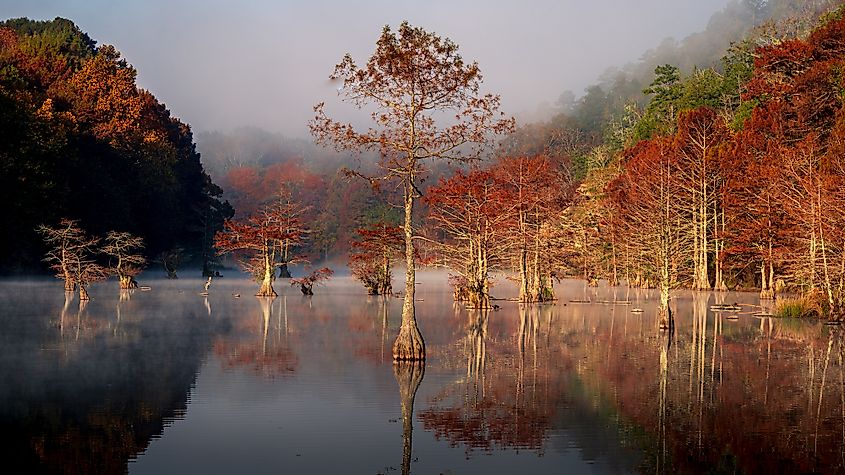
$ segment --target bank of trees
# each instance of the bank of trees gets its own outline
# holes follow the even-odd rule
[[[845,21],[841,10],[822,16],[818,27],[802,37],[799,30],[770,27],[727,51],[721,68],[696,70],[687,76],[671,64],[657,67],[654,81],[645,91],[652,99],[643,109],[632,104],[620,119],[608,123],[602,144],[576,130],[553,132],[532,126],[515,133],[492,166],[462,169],[426,192],[431,232],[425,239],[437,242],[438,262],[451,270],[456,298],[475,308],[490,308],[490,272],[509,272],[519,284],[519,301],[535,302],[553,299],[553,279],[564,276],[579,277],[594,285],[599,279],[660,289],[660,326],[671,327],[670,297],[673,289],[717,290],[758,288],[762,299],[773,299],[779,290],[795,290],[815,297],[823,314],[839,319],[845,310],[845,174],[845,104],[839,91],[845,86],[840,72],[845,66]]]
[[[605,205],[613,211],[613,246],[625,246],[636,280],[660,287],[662,297],[673,287],[682,286],[699,290],[758,287],[762,299],[774,298],[778,290],[789,289],[816,296],[824,314],[836,319],[843,317],[843,272],[845,265],[843,149],[845,105],[839,91],[844,86],[840,72],[845,64],[845,20],[840,9],[822,18],[820,25],[805,37],[781,37],[762,46],[741,45],[726,57],[724,74],[698,72],[683,79],[669,65],[659,69],[651,91],[655,94],[642,120],[634,125],[626,146],[620,150],[620,171],[610,185]],[[738,80],[727,73],[745,70]],[[673,112],[656,117],[653,109]]]
[[[520,302],[550,301],[554,299],[553,281],[568,258],[560,250],[561,229],[558,224],[572,197],[573,183],[567,160],[540,155],[501,158],[487,168],[458,173],[429,191],[430,219],[443,236],[439,243],[442,263],[454,273],[455,299],[467,301],[471,308],[490,308],[490,271],[512,269],[518,277]]]

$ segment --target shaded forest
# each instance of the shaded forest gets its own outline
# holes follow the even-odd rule
[[[150,256],[172,249],[182,249],[195,260],[212,255],[210,248],[214,233],[233,212],[228,204],[220,200],[222,191],[204,171],[189,126],[171,115],[166,106],[136,84],[136,71],[113,46],[98,44],[69,20],[58,18],[52,21],[10,20],[0,23],[0,200],[5,204],[4,223],[0,230],[0,270],[7,273],[30,271],[43,268],[39,263],[44,252],[35,230],[39,224],[55,225],[61,218],[77,219],[88,232],[101,235],[110,230],[130,232],[143,238]]]

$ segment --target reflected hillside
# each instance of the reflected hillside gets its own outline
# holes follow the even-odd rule
[[[697,293],[677,298],[678,327],[672,343],[654,333],[631,331],[631,316],[627,314],[622,329],[618,318],[600,318],[590,334],[575,334],[575,355],[584,362],[579,370],[586,385],[601,398],[615,400],[619,413],[657,439],[659,450],[649,455],[648,465],[660,472],[722,470],[757,473],[810,472],[826,469],[843,470],[845,418],[842,354],[843,344],[842,329],[817,323],[754,317],[748,312],[736,317],[709,311],[716,298],[706,293]],[[644,327],[654,328],[649,321]]]
[[[0,425],[3,438],[0,450],[5,473],[126,473],[128,461],[143,452],[153,438],[160,436],[168,422],[183,417],[190,398],[190,392],[204,354],[210,347],[210,334],[202,315],[184,308],[180,318],[169,318],[162,310],[164,302],[143,299],[137,294],[119,298],[116,291],[111,299],[104,296],[82,307],[76,300],[65,301],[61,293],[40,295],[40,286],[22,286],[3,287],[3,310],[0,314],[0,345],[3,349],[0,362]]]

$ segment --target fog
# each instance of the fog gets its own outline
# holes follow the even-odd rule
[[[579,94],[609,67],[633,61],[668,37],[680,39],[705,27],[711,14],[723,8],[730,0],[531,0],[522,2],[377,0],[364,3],[320,0],[305,2],[258,0],[244,3],[231,0],[150,0],[133,2],[118,0],[3,0],[0,4],[0,19],[25,16],[34,19],[69,18],[100,44],[114,44],[139,71],[138,83],[166,103],[174,115],[191,124],[195,131],[226,130],[242,126],[254,126],[293,137],[307,137],[306,123],[316,102],[333,98],[336,93],[326,78],[346,51],[362,65],[371,53],[383,25],[396,26],[403,20],[450,38],[460,46],[463,58],[480,62],[486,90],[501,94],[505,112],[527,119],[550,106],[567,89]]]

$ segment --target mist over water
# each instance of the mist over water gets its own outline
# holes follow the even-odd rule
[[[82,473],[277,473],[280,469],[297,473],[388,473],[402,470],[403,454],[402,394],[389,349],[400,324],[401,299],[368,298],[359,284],[343,276],[317,288],[310,300],[278,279],[279,297],[271,301],[252,297],[257,285],[247,279],[215,278],[207,298],[201,295],[201,279],[143,279],[151,290],[120,294],[114,282],[92,286],[92,301],[81,307],[75,298],[67,302],[57,281],[0,282],[0,419],[2,423],[4,471]],[[499,310],[482,314],[454,305],[443,274],[423,272],[417,289],[417,317],[430,354],[413,401],[409,466],[412,473],[558,473],[562,470],[601,473],[701,471],[716,466],[732,471],[833,471],[842,469],[842,331],[819,323],[753,317],[754,294],[678,293],[674,300],[677,329],[672,340],[657,332],[654,291],[585,287],[581,281],[565,281],[556,287],[559,299],[554,305],[526,306],[498,299]],[[502,299],[517,295],[511,283],[501,278],[492,293]],[[711,305],[723,302],[743,305],[738,315],[711,311]]]

